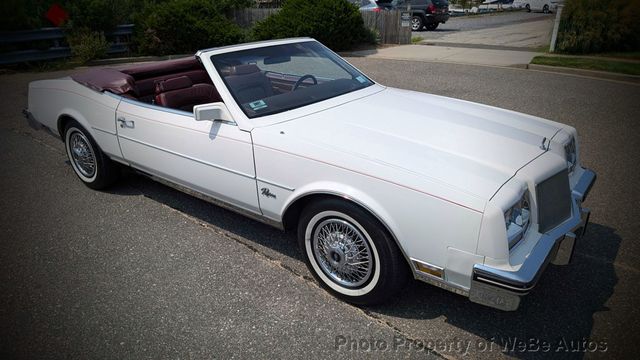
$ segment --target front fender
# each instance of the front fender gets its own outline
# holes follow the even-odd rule
[[[348,201],[353,202],[364,208],[380,221],[393,234],[397,231],[397,224],[386,210],[375,199],[364,192],[349,185],[337,182],[325,181],[320,181],[307,184],[298,189],[296,189],[288,196],[283,205],[280,214],[285,214],[294,203],[308,196],[323,194],[341,197]]]

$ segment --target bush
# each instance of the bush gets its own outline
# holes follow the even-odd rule
[[[640,4],[640,0],[567,0],[562,13],[556,48],[559,52],[576,53],[592,53],[616,51],[640,51]]]
[[[116,15],[117,7],[122,1],[85,0],[84,0],[74,0],[63,3],[62,6],[69,14],[69,19],[64,26],[70,27],[88,29],[105,32],[113,30],[119,23],[120,19]]]
[[[312,37],[336,51],[351,49],[361,43],[375,43],[375,36],[365,26],[358,8],[346,0],[317,0],[313,1],[303,0],[287,0],[279,12],[256,24],[253,31],[253,36],[258,40],[265,40],[278,38],[297,37],[305,36]]]
[[[103,32],[90,30],[86,28],[82,28],[80,29],[75,29],[67,34],[67,41],[71,49],[72,56],[74,60],[82,64],[84,64],[92,60],[101,58],[106,55],[110,45],[107,41]]]
[[[229,6],[233,6],[241,1],[235,0],[228,0],[223,2],[222,6],[213,1],[201,0],[170,0],[153,6],[149,6],[135,19],[135,26],[134,43],[137,47],[138,52],[146,54],[158,55],[192,53],[199,49],[238,43],[244,41],[244,34],[240,27],[225,17],[224,13],[229,10]]]

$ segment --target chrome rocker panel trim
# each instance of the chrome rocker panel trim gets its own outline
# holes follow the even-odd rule
[[[518,271],[507,271],[480,264],[474,265],[469,297],[471,301],[506,311],[514,311],[519,307],[520,297],[526,295],[535,285],[549,262],[559,265],[566,265],[570,261],[576,239],[584,234],[589,218],[590,213],[589,209],[579,207],[586,197],[596,178],[595,172],[586,169],[573,190],[573,196],[577,203],[578,211],[575,211],[571,218],[551,231],[543,235]],[[577,230],[581,230],[577,235]]]

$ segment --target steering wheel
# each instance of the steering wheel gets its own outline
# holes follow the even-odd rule
[[[306,74],[299,78],[293,87],[292,91],[296,91],[301,84],[307,79],[312,79],[314,83],[314,85],[317,85],[318,83],[317,79],[312,75],[310,74]]]

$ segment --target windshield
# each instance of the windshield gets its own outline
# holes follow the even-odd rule
[[[371,86],[373,82],[323,45],[315,41],[271,46],[215,55],[210,58],[212,62],[236,101],[249,118],[255,118],[297,108]]]

